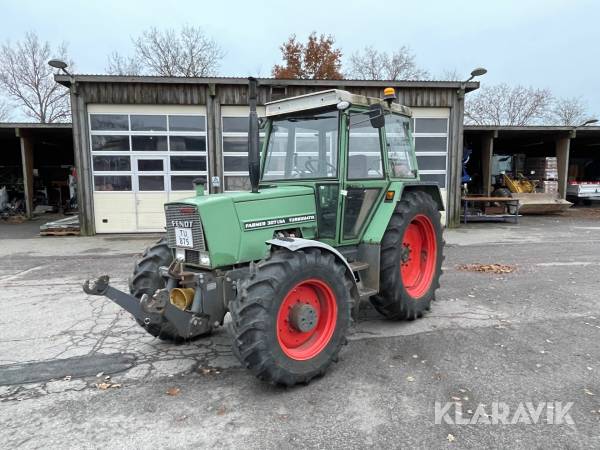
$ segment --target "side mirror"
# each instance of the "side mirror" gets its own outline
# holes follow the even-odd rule
[[[368,114],[370,122],[372,127],[378,129],[383,128],[385,124],[385,120],[383,107],[379,104],[370,105]]]

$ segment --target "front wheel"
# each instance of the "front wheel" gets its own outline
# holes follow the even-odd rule
[[[425,311],[430,309],[430,304],[435,298],[435,291],[439,286],[439,280],[441,273],[443,241],[440,214],[434,201],[427,193],[417,191],[407,193],[398,204],[385,232],[381,246],[380,293],[371,299],[375,309],[387,318],[398,320],[411,320],[421,317]]]
[[[316,376],[324,374],[331,362],[335,360],[342,346],[346,341],[345,335],[350,323],[350,313],[353,301],[350,293],[351,282],[346,273],[346,268],[331,254],[315,248],[292,252],[284,249],[276,250],[266,259],[258,263],[250,276],[241,286],[236,299],[230,303],[231,322],[230,330],[233,335],[233,351],[243,364],[262,380],[290,386],[299,383],[307,383]]]

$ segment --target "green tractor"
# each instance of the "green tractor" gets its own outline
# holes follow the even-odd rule
[[[420,317],[430,308],[441,273],[443,239],[440,215],[444,205],[437,185],[420,181],[411,134],[411,111],[395,102],[395,90],[386,88],[383,100],[357,95],[341,90],[329,90],[266,103],[266,118],[259,121],[256,111],[256,81],[250,78],[249,91],[250,106],[248,154],[251,191],[204,195],[204,180],[196,180],[196,197],[165,204],[166,237],[147,250],[134,268],[129,295],[110,286],[108,275],[84,283],[85,293],[106,296],[131,313],[147,333],[166,341],[179,342],[203,336],[225,323],[231,335],[234,355],[260,379],[288,386],[307,382],[324,372],[336,360],[361,301],[370,300],[377,311],[390,320],[412,320]],[[259,152],[261,128],[265,139]]]

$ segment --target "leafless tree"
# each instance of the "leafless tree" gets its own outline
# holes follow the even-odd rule
[[[206,35],[201,28],[185,25],[178,32],[172,29],[160,30],[154,27],[143,32],[141,36],[133,39],[133,43],[135,51],[135,60],[141,67],[144,73],[167,76],[201,77],[215,75],[224,56],[223,51],[216,41]]]
[[[54,73],[52,69],[47,63],[50,58],[57,58],[68,61],[66,43],[61,44],[52,52],[49,42],[42,42],[36,34],[28,31],[22,41],[18,41],[13,44],[9,42],[3,43],[0,53],[2,60],[0,67],[0,84],[12,100],[21,107],[24,114],[34,120],[42,123],[63,121],[70,117],[69,91],[55,82],[53,78]]]
[[[10,121],[12,116],[11,112],[11,108],[9,104],[4,100],[0,99],[0,122],[6,122]]]
[[[581,97],[573,97],[571,98],[558,98],[553,101],[549,112],[547,122],[553,125],[576,126],[582,123],[590,117],[585,103]]]
[[[134,57],[124,56],[115,51],[108,56],[107,60],[106,73],[113,75],[138,75],[142,74],[142,67],[138,59]]]
[[[362,51],[353,53],[350,58],[350,73],[353,78],[361,79],[380,80],[408,80],[425,79],[429,78],[429,73],[425,70],[419,68],[416,64],[416,58],[408,46],[403,46],[390,54],[376,50],[373,46],[367,46]]]
[[[465,79],[464,75],[459,74],[459,72],[455,69],[445,69],[442,73],[440,79],[444,81],[461,81]]]
[[[479,125],[507,125],[518,126],[529,125],[543,122],[548,113],[552,100],[552,95],[548,89],[538,89],[531,87],[513,86],[504,83],[483,87],[466,97],[465,112],[465,119],[467,123]]]

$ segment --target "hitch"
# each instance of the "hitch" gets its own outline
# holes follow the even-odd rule
[[[83,289],[86,294],[104,296],[112,301],[127,311],[137,320],[147,326],[154,324],[161,325],[166,321],[173,325],[182,338],[188,338],[208,332],[211,326],[209,318],[189,311],[182,310],[171,304],[169,300],[169,289],[158,289],[152,296],[145,294],[140,299],[112,287],[109,283],[110,279],[106,274],[94,280],[86,280],[83,284]]]

